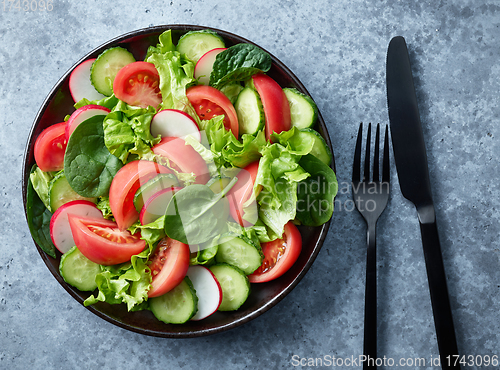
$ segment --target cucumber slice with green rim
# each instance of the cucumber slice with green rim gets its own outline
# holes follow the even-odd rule
[[[220,90],[222,92],[226,95],[233,105],[235,104],[239,94],[240,94],[243,89],[243,87],[240,83],[236,82],[235,83],[231,83],[223,86]]]
[[[291,120],[292,126],[296,127],[300,129],[308,128],[313,127],[317,120],[318,114],[318,110],[316,105],[312,99],[308,96],[304,94],[293,88],[284,88],[283,91],[284,91],[290,106],[291,116]]]
[[[333,157],[331,151],[327,145],[325,141],[321,135],[313,129],[308,128],[300,130],[302,135],[310,135],[314,140],[314,144],[310,154],[321,160],[324,163],[329,166],[332,161]]]
[[[250,284],[247,276],[237,267],[224,263],[210,266],[210,269],[220,283],[223,294],[222,302],[218,310],[221,311],[233,311],[238,309],[247,299],[250,291]]]
[[[92,65],[91,70],[91,80],[92,84],[98,92],[107,96],[111,96],[113,93],[113,83],[118,71],[126,65],[136,61],[133,55],[127,50],[121,47],[114,47],[104,51],[104,52],[99,55]]]
[[[90,198],[84,197],[75,192],[71,187],[68,182],[65,176],[63,170],[54,177],[49,184],[49,194],[50,208],[52,212],[55,212],[58,208],[67,203],[71,201],[78,200],[87,200],[95,203],[97,198]]]
[[[225,44],[222,38],[214,32],[209,30],[201,30],[197,31],[191,31],[183,35],[179,40],[177,46],[177,51],[182,54],[188,59],[195,63],[207,52],[216,48],[225,48]]]
[[[197,310],[198,299],[194,288],[189,278],[185,277],[183,281],[173,289],[161,296],[149,299],[149,306],[155,317],[162,322],[169,324],[181,324],[187,322],[196,314]]]
[[[207,183],[206,185],[216,194],[218,194],[231,182],[232,178],[221,176],[215,176],[217,177],[212,177]]]
[[[246,87],[239,94],[235,104],[235,109],[238,117],[239,131],[242,134],[249,134],[253,135],[264,128],[265,120],[264,112],[261,100],[257,92],[253,89]]]
[[[263,256],[261,248],[252,241],[244,236],[232,234],[227,234],[220,237],[216,259],[216,263],[227,263],[237,267],[243,271],[246,275],[250,275],[262,265]]]
[[[76,246],[73,246],[69,251],[62,255],[59,267],[60,274],[67,283],[82,291],[92,291],[96,289],[97,285],[95,281],[96,276],[102,271],[100,265],[91,261],[80,252]]]
[[[158,174],[157,176],[148,181],[143,185],[139,188],[134,196],[133,202],[136,210],[140,213],[144,205],[148,199],[158,192],[167,188],[180,186],[177,179],[173,174]]]

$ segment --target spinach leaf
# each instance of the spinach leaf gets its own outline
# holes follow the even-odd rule
[[[104,142],[104,137],[103,122],[104,116],[94,116],[83,122],[76,128],[70,137],[67,146],[64,161],[65,174],[69,184],[77,193],[85,197],[95,197],[107,195],[113,178],[122,165],[121,161],[109,152]]]
[[[338,184],[334,171],[315,156],[309,154],[301,158],[299,164],[304,170],[308,172],[311,176],[300,182],[297,187],[297,210],[296,217],[303,224],[307,226],[319,226],[327,222],[332,217],[334,206],[334,199],[338,190]]]
[[[52,214],[46,207],[34,189],[30,176],[28,180],[26,199],[26,207],[27,219],[30,232],[35,242],[39,245],[41,249],[51,257],[56,258],[55,246],[52,243],[50,235],[50,221]],[[31,174],[36,170],[36,165],[32,167]]]
[[[245,80],[254,74],[261,72],[267,72],[271,67],[272,61],[271,56],[260,48],[252,44],[242,43],[230,47],[226,50],[218,54],[213,65],[213,70],[210,76],[210,80],[209,85],[219,89],[231,82]]]
[[[238,178],[234,178],[221,193],[215,194],[207,185],[194,184],[180,190],[172,197],[167,208],[165,218],[165,232],[170,237],[189,245],[200,244],[206,242],[220,234],[226,226],[229,213],[229,205],[228,200],[224,196],[236,182]]]

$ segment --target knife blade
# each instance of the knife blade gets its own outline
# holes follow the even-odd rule
[[[404,37],[397,36],[390,41],[387,54],[386,75],[388,110],[395,162],[402,195],[415,205],[420,225],[428,282],[442,369],[459,369],[460,365],[456,361],[458,350],[443,261],[436,222],[435,212],[430,183],[427,160],[426,150],[416,97],[407,46]]]

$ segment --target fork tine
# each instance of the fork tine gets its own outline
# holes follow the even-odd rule
[[[362,128],[363,124],[361,123],[360,122],[355,150],[353,168],[352,182],[360,182],[360,176],[361,156],[362,133]]]
[[[380,139],[379,141],[380,131],[380,126],[378,123],[376,129],[375,144],[374,153],[373,174],[373,182],[378,182],[380,181],[379,172],[379,145]]]
[[[369,181],[370,169],[370,151],[371,131],[371,123],[369,123],[367,134],[366,150],[365,155],[365,159],[364,174],[363,181]]]
[[[382,181],[387,183],[390,182],[390,165],[389,150],[388,125],[386,125],[385,135],[384,142],[383,164],[382,170],[383,172],[382,177]]]

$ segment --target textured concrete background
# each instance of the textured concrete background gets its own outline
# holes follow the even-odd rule
[[[111,38],[136,29],[159,24],[198,24],[230,31],[258,43],[283,61],[302,81],[316,101],[328,126],[335,152],[339,181],[349,182],[357,127],[361,121],[388,124],[385,88],[385,54],[390,38],[399,34],[405,37],[409,46],[424,131],[441,240],[460,352],[465,355],[500,355],[499,183],[500,43],[500,4],[496,1],[477,0],[375,1],[350,0],[305,2],[254,0],[250,2],[216,1],[74,1],[53,0],[53,11],[28,11],[9,9],[10,1],[0,3],[0,163],[1,212],[0,259],[0,368],[137,368],[188,369],[293,368],[293,355],[303,358],[330,356],[345,358],[362,354],[365,251],[365,225],[359,214],[347,211],[341,206],[352,197],[343,185],[329,236],[311,270],[291,294],[266,314],[235,330],[204,338],[180,340],[159,339],[129,332],[100,319],[75,302],[48,272],[31,241],[23,212],[21,193],[21,172],[23,152],[32,122],[43,100],[60,76],[85,54]],[[426,358],[428,364],[419,368],[432,369],[429,360],[438,354],[417,219],[414,208],[401,196],[393,164],[392,198],[378,225],[379,275],[379,355],[394,358]]]

